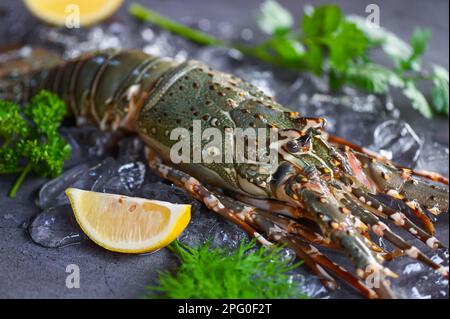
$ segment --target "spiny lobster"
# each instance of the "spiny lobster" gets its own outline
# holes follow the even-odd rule
[[[330,289],[336,288],[336,282],[329,273],[333,273],[368,298],[387,298],[395,297],[385,276],[396,277],[382,262],[403,254],[418,260],[448,277],[448,268],[434,262],[415,246],[410,244],[385,223],[387,219],[420,240],[433,250],[445,247],[434,235],[434,228],[428,214],[438,215],[448,211],[448,180],[438,174],[398,167],[382,157],[344,140],[324,132],[325,119],[303,117],[277,103],[254,86],[231,75],[216,71],[195,60],[179,64],[169,59],[154,57],[139,51],[95,52],[67,62],[47,57],[46,64],[39,63],[45,55],[37,49],[31,54],[34,68],[12,73],[20,64],[9,63],[0,68],[0,94],[2,98],[25,101],[40,90],[46,89],[56,93],[65,100],[71,112],[76,118],[96,122],[102,130],[122,130],[138,134],[146,143],[146,155],[150,166],[156,174],[183,188],[192,196],[205,204],[208,208],[236,224],[265,245],[279,243],[291,248]],[[231,128],[276,128],[280,137],[289,137],[288,142],[275,145],[279,165],[271,168],[250,163],[172,163],[169,156],[171,147],[177,142],[169,137],[174,128],[184,127],[191,135],[193,119],[201,121],[202,127],[219,129],[223,132]],[[349,255],[356,268],[356,275],[333,262],[315,247],[341,248]],[[396,246],[397,250],[389,252],[380,247],[371,239],[375,234]],[[382,274],[379,285],[370,288],[364,280],[374,273]],[[422,221],[424,228],[417,225],[414,219]],[[201,140],[202,147],[208,142]]]

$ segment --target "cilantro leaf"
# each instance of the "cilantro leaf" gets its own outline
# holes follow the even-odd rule
[[[426,50],[432,34],[431,30],[423,28],[416,28],[413,33],[410,41],[412,49],[410,56],[406,59],[400,62],[400,67],[404,70],[408,71],[409,70],[420,71],[420,58]]]
[[[330,63],[333,68],[340,71],[345,71],[348,66],[350,61],[357,57],[362,56],[365,52],[368,46],[368,41],[364,33],[360,30],[357,27],[354,23],[348,22],[343,22],[340,26],[335,35],[327,39],[327,43],[330,51]]]
[[[449,115],[449,71],[442,67],[437,65],[433,65],[433,72],[432,76],[433,86],[431,92],[431,97],[433,106],[436,112],[443,114],[447,116]]]
[[[324,56],[323,55],[322,48],[317,44],[313,42],[306,42],[307,44],[307,50],[304,55],[303,58],[304,61],[308,67],[309,71],[310,70],[317,75],[321,75],[323,71]]]
[[[359,65],[355,64],[350,66],[349,67],[346,72],[347,81],[352,84],[366,91],[376,93],[386,93],[388,90],[390,85],[396,87],[403,87],[404,83],[402,79],[393,71],[383,66],[371,63],[366,64]]]
[[[260,11],[257,18],[257,22],[259,26],[265,33],[270,34],[281,34],[285,33],[293,26],[294,20],[291,14],[276,1],[269,0],[264,2],[261,6]]]
[[[359,16],[353,15],[347,16],[347,21],[350,21],[356,24],[359,29],[364,32],[369,42],[369,47],[375,48],[380,46],[382,49],[393,62],[395,67],[398,67],[405,58],[411,56],[412,52],[412,48],[407,42],[403,40],[393,33],[382,27],[375,28],[371,26],[366,22],[365,18]]]
[[[150,22],[202,45],[213,45],[237,49],[244,54],[262,61],[302,72],[309,71],[318,76],[327,76],[330,89],[339,89],[345,85],[354,86],[369,92],[378,93],[385,93],[392,87],[400,87],[412,102],[412,106],[420,111],[424,116],[431,117],[433,111],[448,116],[448,81],[434,71],[429,76],[426,69],[422,70],[421,58],[427,48],[432,33],[429,29],[419,28],[414,30],[409,44],[385,28],[373,26],[363,17],[353,15],[344,16],[338,6],[331,4],[320,5],[315,7],[306,6],[300,24],[302,30],[295,30],[292,15],[274,0],[267,0],[262,3],[258,19],[258,24],[261,30],[270,35],[266,41],[255,46],[249,46],[219,39],[197,30],[182,25],[138,5],[131,5],[130,12],[139,19]],[[431,108],[424,96],[416,87],[416,81],[432,81],[431,98]],[[375,62],[374,58],[379,56],[370,54],[376,49],[380,49],[392,60],[392,65],[388,68]]]
[[[272,39],[270,43],[272,45],[273,49],[278,55],[282,59],[286,60],[286,62],[294,64],[298,64],[302,58],[305,52],[305,48],[298,40],[284,36],[277,36]]]
[[[302,21],[302,31],[306,37],[313,38],[317,38],[327,36],[336,31],[340,24],[341,23],[342,15],[340,8],[338,6],[329,4],[331,5],[323,5],[315,8],[311,7],[307,7],[303,16]]]
[[[423,116],[427,118],[431,118],[433,114],[432,109],[429,104],[422,92],[420,92],[420,91],[412,81],[408,81],[405,85],[405,87],[403,90],[403,94],[410,99],[412,107],[420,112]]]

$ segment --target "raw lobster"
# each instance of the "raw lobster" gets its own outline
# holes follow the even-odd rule
[[[49,59],[47,64],[35,66],[34,70],[7,76],[5,70],[0,84],[0,97],[23,101],[43,89],[53,91],[65,100],[72,113],[79,121],[94,121],[103,130],[123,130],[138,134],[146,142],[149,165],[157,174],[183,188],[213,211],[242,227],[247,233],[266,245],[277,243],[287,245],[319,276],[326,287],[333,289],[337,285],[330,273],[340,277],[365,296],[371,298],[394,297],[386,276],[397,277],[384,265],[384,261],[404,253],[436,270],[444,276],[448,276],[448,268],[437,264],[386,224],[388,220],[422,241],[431,250],[445,247],[434,235],[434,228],[429,216],[448,211],[448,180],[438,174],[397,167],[383,157],[324,132],[325,119],[304,117],[280,105],[255,87],[231,75],[215,71],[196,60],[178,64],[169,59],[154,57],[139,51],[128,50],[117,52],[95,52],[67,62]],[[170,150],[178,141],[171,138],[171,132],[180,127],[192,138],[194,120],[204,128],[217,128],[223,133],[237,128],[274,129],[283,142],[268,145],[276,154],[277,165],[262,165],[246,162],[242,163],[205,161],[195,162],[194,154],[190,154],[187,161],[175,164],[171,159]],[[355,275],[328,259],[316,247],[340,248],[348,254],[356,268]],[[373,242],[372,235],[381,236],[399,249],[393,252],[386,251]],[[200,157],[208,159],[217,149],[207,148]],[[380,277],[378,284],[368,285],[368,279],[376,274]],[[201,140],[198,145],[203,149],[209,141]]]

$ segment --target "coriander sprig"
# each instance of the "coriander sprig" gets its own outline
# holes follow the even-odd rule
[[[22,112],[20,106],[8,101],[0,101],[0,174],[20,173],[9,192],[9,197],[14,197],[28,173],[32,171],[39,175],[49,177],[56,177],[61,173],[64,162],[70,155],[71,149],[57,131],[66,111],[65,103],[55,95],[46,91],[42,91],[34,97]]]
[[[448,70],[440,66],[433,66],[432,71],[428,72],[422,68],[421,58],[427,48],[431,35],[431,30],[418,28],[413,32],[409,44],[400,39],[394,34],[380,27],[376,28],[367,24],[364,18],[356,16],[345,17],[338,6],[330,4],[314,7],[306,6],[300,24],[300,28],[296,27],[295,20],[291,13],[274,0],[267,0],[261,5],[257,21],[260,29],[270,37],[262,43],[252,46],[221,39],[173,21],[149,9],[137,4],[132,4],[129,9],[131,14],[137,18],[151,23],[202,45],[222,46],[236,49],[247,55],[275,65],[303,72],[308,71],[328,79],[330,89],[336,90],[345,85],[355,87],[371,93],[386,93],[393,88],[398,88],[411,102],[411,106],[430,119],[434,114],[449,115],[449,91]],[[392,62],[391,68],[377,63],[371,58],[371,51],[381,49]],[[431,92],[425,93],[418,89],[424,81],[432,84]]]
[[[160,272],[157,284],[148,288],[147,298],[179,298],[183,299],[190,298],[301,298],[307,298],[290,279],[287,272],[299,266],[299,263],[292,265],[282,256],[280,247],[269,248],[263,247],[256,249],[254,241],[249,243],[241,242],[237,250],[231,252],[222,248],[212,248],[210,242],[194,247],[190,247],[175,240],[168,248],[178,256],[181,262],[175,274],[168,272]]]

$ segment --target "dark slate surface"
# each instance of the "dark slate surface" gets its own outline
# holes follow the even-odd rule
[[[134,298],[142,295],[145,285],[150,283],[155,274],[155,270],[164,266],[174,266],[174,261],[166,250],[162,250],[152,255],[142,256],[133,256],[110,253],[89,242],[61,249],[48,249],[40,247],[31,242],[23,226],[39,210],[35,204],[38,189],[46,179],[30,178],[15,199],[10,199],[5,195],[12,180],[1,175],[0,183],[0,298]],[[366,4],[377,2],[381,9],[381,24],[407,39],[415,25],[432,27],[434,34],[430,49],[424,58],[449,67],[449,4],[447,0],[423,1],[398,0],[394,1],[336,1],[348,13],[364,14]],[[215,21],[228,21],[236,25],[253,26],[255,9],[261,1],[255,0],[245,0],[209,1],[191,0],[187,1],[175,0],[144,1],[139,2],[150,5],[158,11],[176,19],[186,16],[197,17],[205,17]],[[0,47],[20,41],[38,22],[25,11],[20,0],[1,0],[0,5]],[[449,131],[448,121],[441,119],[426,121],[413,111],[403,111],[402,117],[411,123],[419,132],[429,131],[433,133],[435,140],[448,145]],[[67,264],[79,264],[81,271],[81,289],[67,289],[65,285],[66,275],[65,271]],[[307,1],[297,1],[285,0],[281,2],[294,11],[299,11]],[[133,24],[124,7],[114,17],[120,21],[128,21]]]

